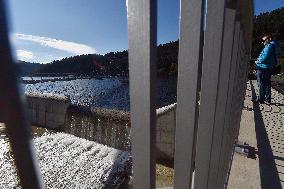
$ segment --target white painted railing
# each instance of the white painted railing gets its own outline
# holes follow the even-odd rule
[[[253,9],[252,1],[239,0],[235,1],[225,0],[209,0],[205,1],[195,0],[181,0],[180,27],[180,39],[178,73],[178,87],[176,124],[175,135],[175,179],[174,188],[183,189],[192,187],[197,189],[210,188],[224,188],[227,177],[233,148],[238,132],[244,96],[248,61],[250,56],[252,29]],[[157,136],[154,129],[155,122],[153,110],[153,97],[155,93],[152,86],[155,82],[153,75],[155,66],[156,27],[152,27],[156,22],[156,1],[145,0],[141,1],[129,1],[129,53],[131,104],[131,122],[133,129],[133,138],[134,188],[154,188],[155,153],[152,149]],[[201,94],[200,106],[198,102],[198,94]],[[194,179],[192,176],[195,171]]]
[[[180,0],[181,4],[180,15],[180,41],[179,52],[177,106],[175,136],[175,177],[174,188],[180,189],[193,188],[198,189],[213,188],[224,188],[228,175],[229,167],[231,160],[233,147],[238,133],[244,97],[246,79],[251,47],[253,10],[253,0]],[[156,61],[157,17],[157,0],[128,0],[129,65],[132,137],[132,144],[134,188],[155,188],[155,167],[156,157],[155,153],[156,137],[155,87]],[[20,94],[17,89],[16,76],[14,69],[7,28],[4,0],[0,0],[0,60],[1,64],[0,75],[0,121],[6,124],[22,188],[42,188],[41,179],[37,171],[37,165],[34,159],[28,125],[25,118],[25,107],[20,99]],[[200,106],[198,102],[198,94],[201,94]]]

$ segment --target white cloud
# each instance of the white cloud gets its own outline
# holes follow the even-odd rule
[[[17,50],[17,58],[21,60],[29,60],[34,58],[34,56],[33,52],[24,50]]]
[[[45,37],[32,35],[17,33],[15,33],[13,37],[16,39],[14,40],[23,40],[32,42],[40,44],[40,45],[49,47],[64,51],[71,53],[75,55],[86,54],[91,54],[96,53],[96,51],[93,47],[83,44],[67,41],[65,41],[57,39]]]

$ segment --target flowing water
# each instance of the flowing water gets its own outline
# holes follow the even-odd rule
[[[1,123],[0,124],[0,176],[0,188],[20,188],[18,185],[18,180],[13,160],[13,155],[9,145],[9,140],[6,134],[5,124]],[[32,133],[34,137],[34,138],[39,137],[43,135],[53,133],[53,131],[48,130],[44,128],[34,127],[32,127]]]
[[[91,141],[76,137],[72,135],[63,133],[56,133],[45,129],[33,127],[35,153],[37,158],[45,188],[51,189],[76,188],[116,188],[127,179],[130,174],[131,166],[131,161],[129,152],[119,150]],[[4,124],[0,124],[1,135],[0,144],[0,188],[21,188],[14,164],[13,159],[13,155],[9,147],[8,139],[5,134],[5,128]]]
[[[125,174],[128,165],[129,153],[127,152],[104,146],[95,142],[82,139],[66,134],[57,134],[52,131],[45,129],[36,127],[32,127],[33,135],[35,139],[35,147],[37,150],[37,157],[39,157],[40,165],[46,188],[56,188],[90,186],[96,186],[91,184],[97,183],[98,188],[104,188],[106,184],[113,183],[113,179],[121,182],[124,178],[117,177],[115,173],[122,174],[121,169]],[[33,93],[42,93],[61,94],[69,96],[72,104],[75,105],[123,110],[129,111],[130,106],[129,99],[129,84],[115,78],[107,78],[105,79],[80,79],[69,81],[64,81],[48,82],[32,84],[22,84],[23,89],[26,94]],[[127,123],[122,123],[118,122],[114,124],[100,118],[95,119],[83,116],[71,116],[72,120],[70,129],[75,129],[77,133],[91,140],[97,141],[100,143],[113,143],[113,147],[126,150],[130,148],[130,141]],[[5,125],[0,123],[0,188],[19,188],[19,184],[13,164],[13,157],[9,147],[8,139],[5,133]],[[165,106],[176,102],[176,80],[164,79],[159,79],[156,85],[156,95],[157,108]],[[96,174],[86,180],[86,170],[92,170]],[[61,175],[59,181],[57,175],[56,170],[66,170]],[[73,182],[73,179],[69,179],[64,175],[68,175],[73,178],[78,178],[78,182]],[[73,160],[74,154],[78,155],[80,161]],[[39,154],[51,153],[45,157]],[[79,140],[82,142],[77,143],[71,142]],[[95,134],[90,137],[90,131]],[[82,183],[84,179],[89,182]],[[89,164],[84,162],[94,162]],[[76,173],[78,172],[82,173],[82,175]],[[55,162],[53,158],[57,159]]]

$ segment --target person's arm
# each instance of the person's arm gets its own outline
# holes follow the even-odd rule
[[[273,52],[273,48],[272,44],[267,44],[263,50],[262,51],[256,62],[256,64],[265,64],[270,57]]]

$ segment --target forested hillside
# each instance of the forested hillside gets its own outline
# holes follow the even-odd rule
[[[40,69],[36,73],[78,73],[91,75],[124,76],[128,76],[128,51],[127,50],[119,52],[111,52],[104,55],[92,54],[75,56],[64,58],[61,60],[57,60],[50,63],[42,65]],[[177,74],[177,65],[178,45],[178,41],[177,41],[159,45],[157,50],[158,72],[158,76],[168,76]]]
[[[126,76],[128,75],[128,52],[127,50],[119,52],[111,52],[104,55],[92,54],[69,57],[54,61],[48,64],[42,65],[37,72],[40,73],[79,73],[93,75],[109,75],[113,76],[117,75]],[[261,37],[265,34],[269,33],[275,36],[280,40],[282,45],[281,50],[281,57],[280,61],[282,65],[282,71],[284,71],[284,8],[280,8],[270,12],[264,13],[254,17],[253,47],[252,50],[252,58],[257,58],[259,54],[263,47],[261,43]],[[157,68],[158,76],[177,76],[178,41],[171,41],[171,42],[164,44],[159,45],[157,51]]]
[[[20,75],[23,76],[31,75],[32,73],[37,72],[38,69],[40,68],[41,64],[37,63],[31,63],[23,61],[18,61]]]

